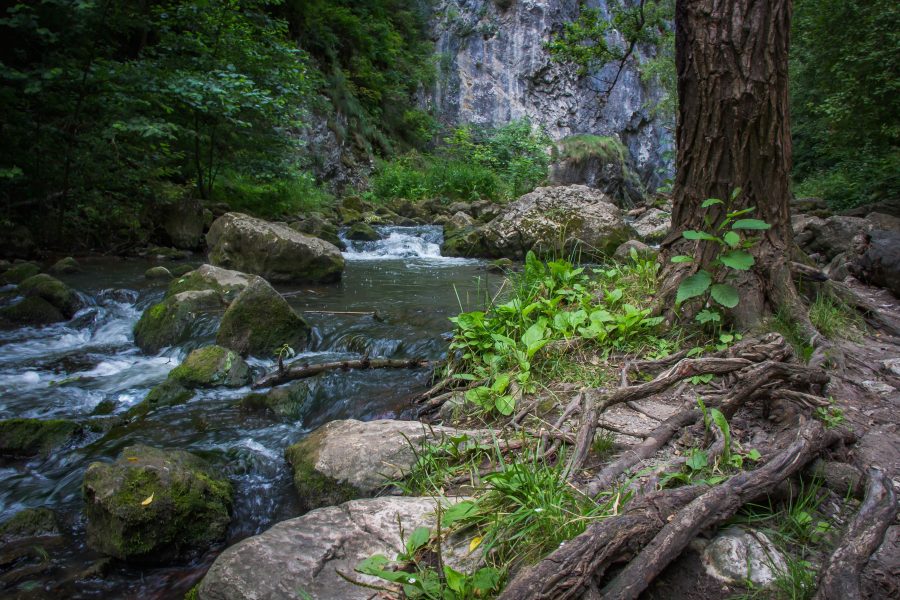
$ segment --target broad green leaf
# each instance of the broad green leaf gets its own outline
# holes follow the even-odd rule
[[[501,394],[505,392],[510,382],[510,376],[506,373],[502,373],[496,377],[495,381],[491,386],[491,390],[497,394]]]
[[[356,568],[356,571],[367,574],[376,575],[383,570],[386,565],[390,562],[387,557],[379,554],[376,554],[365,559],[358,564]]]
[[[692,240],[705,240],[709,241],[720,242],[719,238],[705,232],[692,230],[685,230],[682,235],[685,239]]]
[[[701,204],[701,208],[707,208],[711,206],[719,204],[723,204],[723,201],[719,199],[715,198],[710,198],[706,200]]]
[[[461,594],[465,591],[466,577],[464,574],[446,565],[442,568],[444,569],[445,580],[448,587],[455,592]]]
[[[685,300],[702,295],[710,286],[712,280],[710,274],[705,271],[699,271],[699,272],[684,279],[679,286],[676,297],[676,304],[682,304]]]
[[[495,401],[495,406],[498,412],[505,416],[511,415],[514,411],[516,402],[514,397],[511,395],[504,395],[496,397]]]
[[[407,541],[407,550],[408,554],[411,554],[429,542],[431,534],[430,529],[424,526],[420,526],[415,529],[409,537]]]
[[[694,258],[689,256],[683,255],[677,255],[671,258],[671,263],[688,263],[693,262]]]
[[[521,341],[527,348],[540,341],[544,338],[545,326],[544,321],[538,321],[538,322],[529,327],[522,336]]]
[[[701,450],[695,450],[687,460],[685,464],[693,471],[698,471],[704,469],[708,464],[708,457],[706,452]]]
[[[767,230],[771,228],[771,225],[762,220],[756,219],[741,219],[732,223],[732,229],[762,230]]]
[[[718,303],[727,308],[733,308],[738,305],[740,299],[737,289],[730,285],[726,284],[715,284],[710,289],[711,297]]]
[[[748,270],[755,264],[755,260],[752,255],[742,250],[731,250],[731,251],[723,253],[717,258],[725,265],[730,268],[743,271]]]
[[[731,196],[731,200],[732,202],[737,199],[740,195],[742,191],[742,187],[737,187],[732,191]]]
[[[468,500],[460,502],[449,507],[443,512],[442,519],[442,526],[447,527],[463,519],[473,516],[477,513],[477,504],[473,501]]]
[[[733,231],[730,231],[724,234],[723,239],[727,245],[732,248],[736,248],[740,243],[741,239],[739,235]]]
[[[696,315],[695,319],[701,324],[705,324],[709,322],[721,322],[721,317],[720,313],[714,310],[707,309],[703,309]]]
[[[473,574],[472,579],[473,588],[478,591],[487,592],[496,588],[500,581],[500,574],[496,569],[488,567],[480,569]]]

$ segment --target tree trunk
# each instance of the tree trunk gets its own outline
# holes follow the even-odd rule
[[[662,247],[663,272],[661,298],[670,307],[681,280],[701,268],[714,272],[710,265],[719,250],[713,242],[683,240],[681,235],[684,230],[711,230],[703,220],[708,214],[714,226],[723,220],[727,209],[719,204],[706,209],[700,207],[707,198],[729,199],[734,189],[742,189],[731,205],[731,210],[755,207],[755,212],[745,216],[765,220],[772,228],[763,232],[753,250],[757,265],[730,282],[739,289],[741,300],[733,313],[740,325],[753,325],[766,311],[774,280],[782,278],[792,245],[789,205],[789,174],[792,166],[788,106],[788,56],[791,10],[790,0],[677,0],[676,5],[676,59],[679,105],[676,133],[677,150],[672,231]],[[695,263],[671,264],[671,256],[678,254],[694,256]]]

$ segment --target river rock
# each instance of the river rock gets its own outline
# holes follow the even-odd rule
[[[46,274],[39,274],[25,280],[19,284],[18,292],[28,297],[39,297],[51,304],[67,319],[71,319],[83,305],[82,301],[74,291],[56,278]]]
[[[14,264],[3,273],[2,280],[6,283],[18,284],[27,279],[40,273],[40,267],[34,263],[28,262],[24,262],[22,263]]]
[[[244,360],[235,352],[217,345],[213,345],[196,349],[189,354],[181,364],[170,372],[169,378],[188,388],[204,388],[221,386],[232,387],[241,387],[249,384],[251,380],[250,368]]]
[[[156,304],[145,310],[134,329],[135,344],[145,352],[154,353],[162,349],[188,340],[198,325],[198,317],[208,313],[224,310],[238,294],[249,285],[254,276],[209,265],[204,265],[173,281],[170,285],[162,302]]]
[[[365,422],[354,420],[335,420],[319,428],[303,440],[287,448],[285,455],[293,470],[293,480],[304,509],[308,510],[371,495],[404,476],[416,462],[416,449],[443,436],[460,435],[463,431],[442,427],[429,428],[416,421],[377,420]]]
[[[356,241],[376,241],[382,238],[373,227],[367,223],[363,222],[357,222],[350,227],[347,233],[347,238]]]
[[[184,198],[164,206],[161,211],[161,224],[168,242],[175,248],[185,250],[195,250],[202,245],[205,226],[205,218],[203,206],[198,200],[191,198]]]
[[[473,226],[476,222],[467,212],[457,211],[443,224],[445,232],[445,235],[451,235],[453,232]]]
[[[21,301],[7,307],[0,308],[0,329],[9,329],[28,326],[41,326],[66,320],[58,309],[45,300],[39,297],[26,297]]]
[[[87,468],[83,483],[84,509],[87,522],[87,543],[93,549],[122,560],[140,563],[164,563],[193,551],[201,551],[225,537],[230,520],[233,491],[229,482],[203,459],[182,450],[163,450],[141,445],[127,447],[114,463],[94,462]]]
[[[157,266],[149,268],[145,271],[144,276],[146,279],[159,280],[169,280],[173,279],[173,275],[170,270],[165,267],[161,266]]]
[[[859,279],[868,283],[888,289],[900,299],[900,233],[889,231],[877,230],[871,232],[867,238],[862,254],[847,266],[850,272]]]
[[[310,327],[304,319],[294,312],[285,299],[264,280],[256,277],[235,299],[227,309],[222,319],[216,339],[218,344],[234,350],[243,355],[253,355],[270,357],[285,344],[294,348],[304,346],[310,332]]]
[[[667,212],[654,208],[649,208],[638,217],[632,224],[633,227],[644,242],[653,243],[661,242],[668,235],[671,223],[671,214]]]
[[[240,405],[242,409],[248,411],[267,410],[279,417],[289,420],[300,420],[311,396],[311,391],[308,383],[304,381],[298,381],[288,385],[280,386],[272,389],[265,393],[254,393],[242,398]]]
[[[48,269],[49,272],[55,274],[71,274],[81,271],[81,265],[72,257],[66,257],[59,260]]]
[[[30,538],[59,535],[60,531],[56,516],[52,510],[45,508],[28,508],[19,511],[12,517],[0,525],[0,543],[6,544],[26,538]]]
[[[539,188],[510,204],[494,219],[480,228],[466,228],[446,240],[444,247],[445,254],[522,259],[529,250],[542,254],[556,253],[567,256],[579,252],[586,256],[598,257],[612,254],[620,244],[634,236],[634,230],[624,222],[621,212],[603,192],[580,185]]]
[[[167,379],[152,388],[144,399],[129,409],[124,416],[126,420],[138,419],[145,416],[150,412],[158,408],[180,405],[186,403],[194,397],[196,391],[172,379]]]
[[[47,455],[52,451],[68,443],[82,433],[82,427],[77,422],[61,419],[14,418],[0,421],[0,456],[11,458],[26,458],[39,455]]]
[[[338,571],[370,585],[385,585],[383,580],[353,572],[361,561],[379,553],[392,559],[403,550],[404,541],[400,529],[407,536],[417,527],[435,528],[436,501],[432,498],[410,497],[383,497],[353,501],[312,511],[300,517],[278,523],[262,534],[246,539],[227,549],[216,559],[199,586],[198,595],[199,600],[243,600],[251,598],[271,600],[295,600],[298,596],[320,600],[364,600],[372,597],[372,590],[352,584],[338,575]],[[453,537],[443,545],[442,556],[448,564],[460,569],[460,560],[467,551],[467,542],[460,544]],[[454,500],[442,499],[442,505],[445,509]]]
[[[328,282],[340,280],[344,266],[344,260],[338,248],[323,240],[302,234],[281,223],[271,223],[239,213],[227,213],[214,222],[207,235],[210,261],[215,265],[260,275],[272,282]]]
[[[745,585],[748,580],[755,586],[764,588],[771,586],[782,572],[786,572],[787,565],[783,556],[766,535],[758,531],[751,532],[736,527],[725,530],[718,534],[704,550],[702,557],[706,572],[713,577],[728,584],[737,585]]]

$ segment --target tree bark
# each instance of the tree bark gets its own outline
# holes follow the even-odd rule
[[[758,264],[731,282],[740,290],[741,301],[733,313],[740,325],[753,325],[765,311],[773,266],[787,262],[792,238],[789,209],[791,157],[788,103],[788,55],[791,12],[790,0],[760,2],[753,0],[677,0],[675,20],[679,109],[676,129],[677,151],[671,235],[663,243],[662,259],[664,266],[660,296],[670,305],[681,280],[701,268],[709,269],[719,250],[712,242],[683,240],[681,235],[684,230],[710,230],[704,219],[708,214],[714,225],[722,221],[728,209],[721,204],[704,209],[700,206],[707,198],[729,199],[734,189],[742,189],[729,208],[733,210],[756,207],[753,216],[770,224],[752,251]],[[679,253],[697,258],[694,263],[671,264],[670,258]]]

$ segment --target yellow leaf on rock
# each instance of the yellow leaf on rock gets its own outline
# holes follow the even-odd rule
[[[469,551],[470,553],[474,551],[481,543],[482,541],[482,537],[474,537],[470,542],[469,547]]]
[[[128,457],[127,460],[131,462],[135,462],[139,460],[137,457]]]
[[[154,494],[152,494],[140,503],[142,506],[146,506],[150,505],[153,501],[154,497]]]

